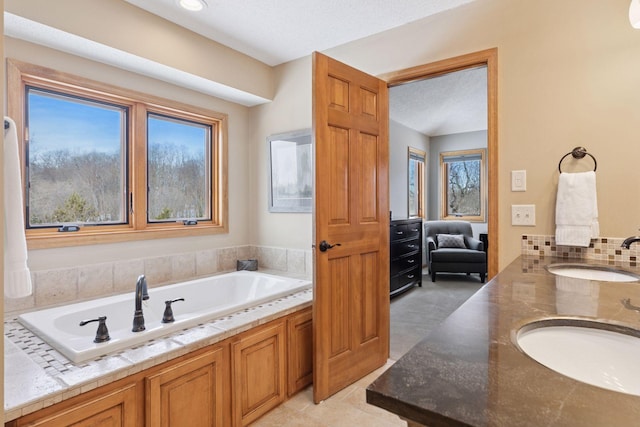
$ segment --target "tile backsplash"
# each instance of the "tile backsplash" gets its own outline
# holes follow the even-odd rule
[[[634,243],[628,250],[621,247],[624,238],[611,238],[603,237],[591,240],[589,247],[585,248],[578,247],[560,246],[556,245],[555,240],[555,236],[535,235],[522,235],[521,246],[521,255],[528,255],[550,257],[556,257],[570,259],[583,259],[598,260],[610,265],[621,264],[628,264],[633,267],[636,267],[640,249],[639,243]]]
[[[312,254],[310,250],[293,249],[258,246],[239,246],[235,247],[218,248],[158,257],[150,257],[87,265],[78,267],[31,271],[34,292],[29,297],[14,299],[4,298],[4,313],[9,316],[25,311],[133,291],[138,276],[144,273],[150,287],[160,286],[223,272],[235,271],[237,259],[258,259],[259,268],[280,271],[312,278]]]

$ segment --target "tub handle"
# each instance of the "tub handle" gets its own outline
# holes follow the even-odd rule
[[[171,304],[178,301],[185,301],[183,297],[178,299],[170,300],[165,301],[165,310],[163,316],[162,323],[170,323],[175,321],[175,318],[174,318],[172,309]]]
[[[83,326],[89,323],[94,322],[99,322],[99,323],[94,340],[94,343],[100,343],[105,342],[110,340],[110,338],[106,322],[107,316],[102,316],[95,319],[81,321],[78,326]]]

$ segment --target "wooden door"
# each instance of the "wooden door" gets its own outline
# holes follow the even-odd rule
[[[389,355],[389,286],[388,91],[386,82],[318,53],[313,54],[313,121],[315,141],[315,162],[314,255],[315,261],[313,317],[314,357],[314,401],[319,402],[384,364]]]

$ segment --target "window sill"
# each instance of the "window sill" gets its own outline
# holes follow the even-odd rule
[[[27,243],[28,249],[43,249],[112,243],[169,238],[189,237],[194,236],[222,234],[228,233],[227,225],[203,224],[194,226],[176,225],[164,226],[154,225],[142,230],[122,229],[95,229],[95,227],[88,227],[76,232],[63,233],[50,230],[27,230]]]

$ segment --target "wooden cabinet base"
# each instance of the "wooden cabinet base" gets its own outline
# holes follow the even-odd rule
[[[182,426],[197,427],[244,426],[253,422],[311,382],[311,309],[307,308],[279,319],[151,368],[6,423],[4,427],[24,427],[28,426],[49,427],[171,427]]]

